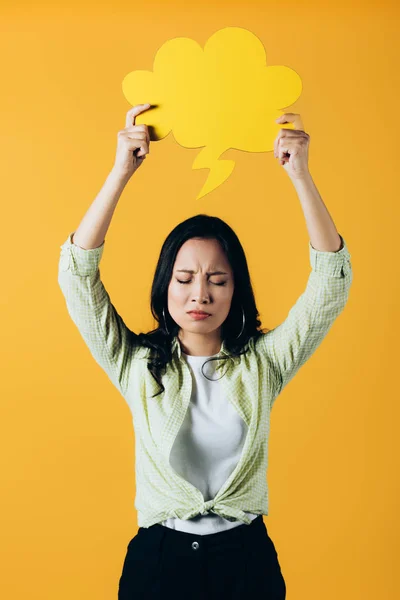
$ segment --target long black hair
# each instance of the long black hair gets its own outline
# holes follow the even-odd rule
[[[207,360],[220,360],[245,353],[250,339],[256,340],[266,330],[260,329],[261,323],[256,305],[246,258],[243,248],[236,234],[230,226],[220,218],[203,214],[198,214],[179,223],[169,234],[163,243],[154,276],[151,291],[151,313],[159,324],[157,328],[146,333],[139,333],[137,342],[151,349],[147,367],[161,388],[152,398],[165,391],[161,377],[172,357],[172,342],[179,330],[179,325],[173,320],[168,311],[168,290],[177,254],[181,246],[191,238],[215,239],[219,241],[232,269],[234,278],[234,288],[230,311],[221,328],[221,336],[229,356],[221,355]],[[243,315],[245,323],[243,328]]]

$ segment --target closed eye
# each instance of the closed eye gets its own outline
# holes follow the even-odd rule
[[[226,285],[227,282],[216,283],[214,282],[209,282],[212,283],[214,285],[221,286]],[[181,284],[186,284],[190,283],[190,279],[189,281],[182,281],[177,279],[177,281]]]

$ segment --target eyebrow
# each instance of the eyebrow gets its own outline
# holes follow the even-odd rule
[[[217,271],[213,272],[207,272],[208,277],[209,276],[214,275],[227,275],[228,273],[221,271]],[[181,270],[177,270],[177,272],[186,272],[191,274],[195,274],[193,270],[183,269],[179,269]]]

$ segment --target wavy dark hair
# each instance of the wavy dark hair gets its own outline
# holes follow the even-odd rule
[[[190,238],[201,238],[218,240],[232,268],[234,279],[234,288],[230,311],[221,328],[221,336],[229,356],[222,355],[208,359],[203,365],[208,361],[228,359],[246,353],[250,339],[256,339],[267,331],[260,329],[261,323],[256,305],[246,258],[243,248],[236,234],[230,226],[220,218],[203,214],[198,214],[179,223],[169,234],[163,243],[154,276],[151,291],[151,313],[159,324],[157,328],[145,333],[138,333],[138,343],[151,349],[147,367],[161,388],[152,398],[166,391],[161,379],[172,357],[172,340],[178,334],[180,327],[168,313],[168,290],[177,254],[181,246]],[[241,332],[244,314],[245,324]],[[163,308],[165,313],[166,322],[164,321]]]

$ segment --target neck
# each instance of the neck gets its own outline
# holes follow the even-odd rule
[[[179,331],[178,337],[181,347],[181,349],[185,354],[193,356],[210,356],[219,353],[221,346],[221,340],[219,332],[213,332],[209,334],[198,334],[190,332],[185,332]]]

